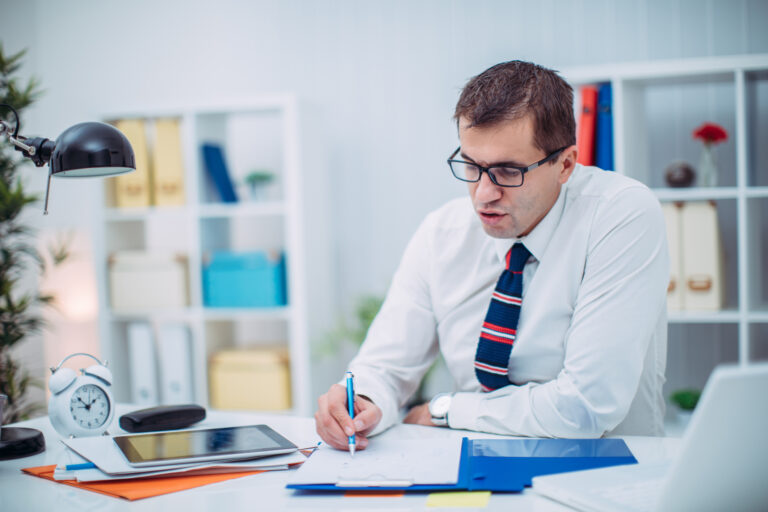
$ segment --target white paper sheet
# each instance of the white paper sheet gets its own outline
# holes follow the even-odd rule
[[[353,457],[347,451],[337,450],[324,444],[320,446],[298,470],[291,479],[290,484],[304,485],[321,484],[334,484],[347,487],[380,487],[389,486],[398,487],[422,484],[457,484],[461,450],[461,439],[415,440],[389,440],[382,438],[373,438],[366,449],[357,451]]]
[[[265,465],[261,463],[252,461],[229,463],[215,463],[181,469],[177,469],[137,474],[109,475],[97,469],[76,470],[73,478],[80,482],[107,481],[164,476],[184,476],[238,472],[239,471],[250,471],[254,470],[263,471],[284,470],[289,468],[288,464],[300,463],[306,460],[305,456],[297,452],[292,454],[273,457],[277,459],[284,458],[293,461],[285,464]]]

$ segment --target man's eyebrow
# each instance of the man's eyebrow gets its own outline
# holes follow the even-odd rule
[[[511,161],[501,162],[493,163],[483,167],[525,167],[525,165],[519,162]],[[463,152],[460,152],[460,156],[467,161],[473,163],[477,164],[477,162],[469,156]]]

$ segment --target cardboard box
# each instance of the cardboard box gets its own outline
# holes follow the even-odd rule
[[[287,304],[286,292],[285,259],[282,253],[275,251],[259,251],[246,253],[216,252],[203,271],[203,284],[204,304],[209,307],[274,307],[283,306]]]
[[[160,309],[169,309],[182,308],[188,306],[187,264],[185,256],[162,253],[152,253],[141,251],[123,251],[112,254],[109,260],[109,278],[111,306],[114,312],[130,313],[154,311]]]
[[[291,393],[288,351],[282,347],[264,347],[244,350],[227,350],[216,353],[210,358],[209,379],[211,407],[215,409],[272,410],[283,410],[291,408]]]

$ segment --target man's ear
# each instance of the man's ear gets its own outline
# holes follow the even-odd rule
[[[568,180],[574,169],[577,162],[577,157],[578,151],[576,145],[572,145],[564,150],[559,159],[562,165],[562,168],[559,175],[558,180],[560,184],[564,184]]]

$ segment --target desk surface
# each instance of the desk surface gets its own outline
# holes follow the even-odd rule
[[[305,494],[285,489],[290,471],[277,471],[248,476],[198,488],[132,502],[52,482],[22,473],[21,468],[56,464],[64,448],[46,416],[17,424],[42,430],[46,439],[46,451],[32,457],[0,462],[0,511],[8,512],[41,510],[48,511],[90,510],[107,511],[182,511],[205,510],[228,511],[281,510],[300,511],[331,510],[438,510],[426,506],[427,494],[406,494],[402,497],[346,497],[341,494]],[[210,412],[208,418],[196,426],[216,426],[267,423],[297,444],[314,445],[318,439],[315,433],[313,419],[280,415],[220,412]],[[554,512],[572,510],[527,491],[519,494],[493,494],[485,510]],[[668,461],[679,447],[679,438],[624,437],[625,441],[641,464]],[[381,435],[412,439],[446,437],[475,437],[492,438],[496,436],[439,428],[399,424]],[[114,422],[115,433],[121,432]],[[118,409],[118,415],[128,411]]]

